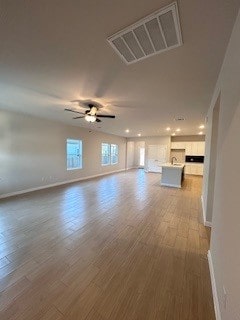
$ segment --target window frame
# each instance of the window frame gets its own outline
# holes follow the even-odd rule
[[[69,138],[67,138],[66,141],[66,165],[67,171],[78,170],[84,169],[83,168],[83,143],[81,139]],[[71,154],[68,153],[68,144],[72,143],[70,142],[74,143],[78,143],[79,147],[79,154],[77,155],[75,155],[76,157],[79,157],[79,166],[75,167],[69,167],[68,164],[68,160],[69,154],[71,157]],[[73,158],[74,156],[74,155],[73,153],[72,156]]]

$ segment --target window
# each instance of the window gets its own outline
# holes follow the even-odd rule
[[[81,169],[82,167],[82,141],[80,140],[67,139],[67,145],[66,149],[67,153],[67,170],[77,169]]]
[[[102,165],[118,164],[118,145],[114,144],[102,143]]]
[[[102,143],[102,165],[109,165],[110,163],[110,144],[104,143]]]
[[[117,164],[118,162],[118,145],[114,144],[111,144],[111,164]]]

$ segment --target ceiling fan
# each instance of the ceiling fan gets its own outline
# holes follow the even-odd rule
[[[69,108],[65,108],[65,111],[71,112],[73,113],[80,114],[80,116],[77,116],[72,119],[79,119],[83,118],[88,122],[100,122],[102,121],[98,118],[115,118],[115,115],[106,115],[97,113],[99,109],[103,107],[100,103],[94,101],[86,100],[73,100],[75,101],[71,101],[71,102],[88,109],[84,112],[76,111],[76,110]]]

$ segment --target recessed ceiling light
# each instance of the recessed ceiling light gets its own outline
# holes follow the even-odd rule
[[[176,134],[177,133],[172,133],[172,136],[175,136]]]
[[[178,128],[177,127],[176,132],[180,132],[181,130],[182,129]]]
[[[167,126],[166,131],[170,131],[171,130],[169,126],[168,128]]]
[[[129,129],[126,129],[125,132],[128,133],[129,133]]]
[[[140,137],[141,135],[141,133],[136,134]]]
[[[204,125],[200,125],[199,128],[200,129],[204,129],[206,127]]]
[[[202,131],[197,134],[202,135],[203,135],[203,132]]]

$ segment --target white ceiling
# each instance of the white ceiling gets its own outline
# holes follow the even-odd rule
[[[75,125],[84,126],[119,135],[134,136],[140,132],[145,136],[166,134],[165,127],[182,128],[181,134],[197,134],[199,125],[204,121],[231,32],[240,4],[239,0],[178,0],[183,40],[183,46],[152,57],[128,66],[120,59],[106,41],[107,37],[147,15],[172,2],[164,0],[81,0],[44,0],[38,1],[20,0],[1,0],[0,5],[0,108],[27,113]],[[106,105],[102,112],[116,115],[116,119],[106,119],[100,124],[89,124],[84,120],[72,120],[72,114],[64,111],[64,107],[69,106],[69,100],[92,98]],[[180,124],[172,120],[179,115],[187,119]],[[130,134],[125,133],[126,128],[130,129]]]

